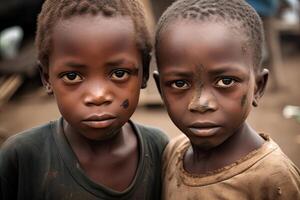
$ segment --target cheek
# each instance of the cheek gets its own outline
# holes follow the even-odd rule
[[[245,107],[246,104],[248,100],[247,97],[248,99],[247,94],[244,94],[241,99],[241,106],[242,108]]]
[[[240,104],[242,109],[245,110],[250,110],[252,106],[252,102],[254,97],[254,85],[253,80],[249,80],[248,84],[246,85],[245,85],[244,89],[240,98]]]
[[[251,95],[248,90],[247,88],[242,89],[241,87],[241,90],[235,92],[229,95],[227,94],[223,96],[224,95],[218,95],[217,99],[222,99],[222,101],[219,101],[220,104],[223,109],[226,110],[227,114],[234,113],[242,113],[247,112],[247,111],[251,105]]]
[[[66,96],[62,96],[56,95],[60,97],[59,98],[55,97],[56,99],[57,106],[59,110],[59,111],[64,118],[65,119],[71,124],[74,122],[78,121],[79,113],[81,112],[80,107],[77,102],[72,101],[72,98],[67,98]],[[75,108],[77,109],[74,109]]]
[[[121,107],[124,107],[122,108],[127,109],[129,106],[129,101],[127,98],[126,101],[125,99],[121,105]]]
[[[173,102],[176,102],[174,95],[170,94],[163,86],[161,89],[161,96],[164,104],[168,111],[171,110],[172,110],[172,105],[176,104]]]
[[[169,115],[173,122],[179,120],[176,118],[180,118],[179,119],[183,116],[187,109],[185,102],[188,99],[186,98],[176,98],[176,96],[168,94],[163,91],[162,92],[162,97],[166,108]]]
[[[252,98],[251,94],[247,93],[249,94],[245,94],[242,96],[240,101],[241,103],[240,105],[242,110],[244,114],[243,118],[246,118],[248,115],[251,109],[252,102]]]
[[[140,92],[140,88],[138,84],[137,83],[133,84],[134,83],[130,84],[130,87],[119,90],[117,95],[120,97],[118,101],[119,103],[120,108],[125,112],[129,112],[129,113],[133,112],[136,108],[138,104]]]

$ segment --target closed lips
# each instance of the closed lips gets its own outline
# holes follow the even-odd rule
[[[84,120],[82,121],[103,121],[112,119],[116,118],[116,117],[110,114],[104,114],[100,115],[92,115],[87,118]]]
[[[197,122],[197,123],[192,124],[189,128],[190,131],[194,134],[198,136],[207,137],[212,136],[216,134],[220,128],[221,127],[213,123],[209,123],[207,122],[201,123]]]
[[[106,114],[102,115],[93,115],[89,117],[84,120],[83,119],[83,124],[84,124],[89,127],[94,128],[105,128],[109,126],[115,121],[116,117],[112,115]]]
[[[195,122],[197,123],[193,123],[190,127],[191,128],[195,128],[202,129],[213,128],[218,127],[220,126],[214,123],[208,122]]]

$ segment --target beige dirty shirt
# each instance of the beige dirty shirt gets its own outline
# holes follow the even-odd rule
[[[276,143],[266,136],[260,135],[266,140],[262,147],[250,153],[245,157],[233,164],[219,170],[213,171],[207,174],[199,175],[194,175],[190,174],[184,170],[182,160],[185,152],[190,146],[189,140],[183,135],[172,140],[166,148],[163,159],[164,163],[163,168],[163,199],[168,200],[280,200],[300,200],[300,174],[299,170],[287,157],[281,150]]]

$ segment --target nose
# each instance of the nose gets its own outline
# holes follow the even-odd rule
[[[113,100],[113,96],[111,91],[108,86],[100,83],[93,83],[95,84],[91,84],[88,88],[87,86],[84,98],[84,103],[88,106],[95,106],[106,105],[110,104]]]
[[[195,91],[192,99],[188,106],[189,111],[194,112],[201,112],[199,113],[211,112],[215,111],[218,109],[218,105],[215,97],[209,89],[202,88],[198,90],[200,91]]]

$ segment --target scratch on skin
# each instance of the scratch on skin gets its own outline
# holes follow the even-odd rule
[[[129,107],[129,100],[127,99],[121,104],[121,108],[122,106],[125,110],[126,109]]]

